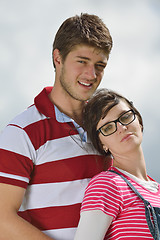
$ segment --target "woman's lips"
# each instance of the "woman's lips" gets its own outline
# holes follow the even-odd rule
[[[128,140],[130,138],[132,134],[131,133],[126,135],[122,138],[121,142]]]

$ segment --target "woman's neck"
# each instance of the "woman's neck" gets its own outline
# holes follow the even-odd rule
[[[113,166],[121,169],[128,172],[129,173],[143,180],[148,180],[146,169],[146,163],[145,165],[144,155],[142,149],[140,148],[139,150],[134,152],[134,153],[123,156],[114,156],[113,162]]]

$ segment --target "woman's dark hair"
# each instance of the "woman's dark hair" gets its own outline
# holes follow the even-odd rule
[[[125,101],[128,105],[130,109],[133,109],[138,118],[139,122],[142,127],[142,132],[143,130],[143,121],[141,116],[139,112],[133,105],[133,103],[123,96],[119,94],[114,91],[103,88],[96,91],[93,95],[88,101],[85,105],[83,111],[83,127],[87,132],[88,135],[96,150],[98,150],[101,154],[106,155],[106,154],[103,149],[103,147],[100,141],[99,136],[99,135],[96,130],[97,130],[97,125],[101,118],[103,119],[107,114],[109,110],[119,103],[121,99],[122,100]],[[107,155],[110,155],[110,152],[108,152]]]

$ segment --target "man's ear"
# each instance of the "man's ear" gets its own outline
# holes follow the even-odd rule
[[[58,49],[54,49],[53,54],[53,58],[55,66],[58,67],[58,65],[62,64],[61,63],[61,57],[60,53]]]

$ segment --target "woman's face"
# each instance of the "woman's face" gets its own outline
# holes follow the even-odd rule
[[[101,133],[99,133],[99,138],[103,146],[104,150],[109,150],[113,156],[117,156],[130,153],[140,146],[142,141],[142,128],[136,115],[135,116],[135,120],[131,119],[134,120],[129,124],[125,126],[120,123],[121,122],[116,122],[117,126],[117,131],[116,131],[112,134],[108,136],[105,136]],[[122,100],[120,100],[120,102],[112,108],[111,108],[107,114],[104,119],[102,119],[98,122],[97,129],[98,129],[102,126],[107,123],[115,120],[121,116],[124,113],[130,110],[130,108],[126,102]],[[107,126],[110,128],[111,126],[112,125]],[[108,131],[108,128],[105,130]]]

